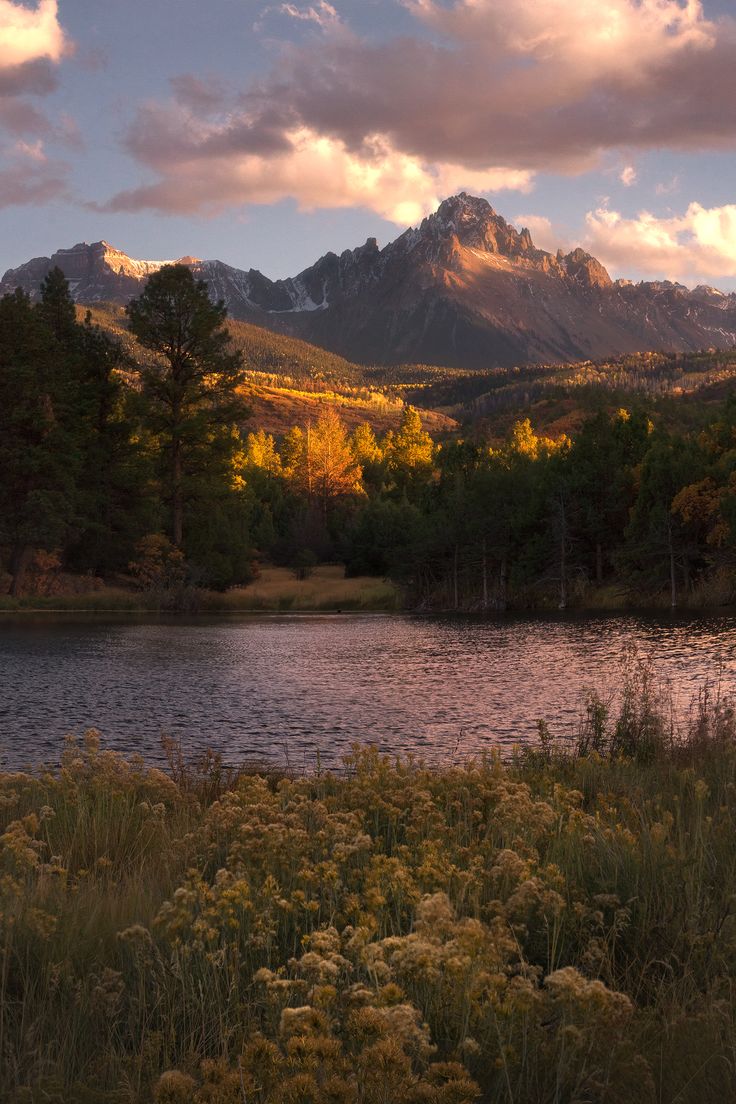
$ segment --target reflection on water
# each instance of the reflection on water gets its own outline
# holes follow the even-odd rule
[[[705,679],[720,677],[726,688],[736,687],[736,617],[667,617],[641,616],[484,619],[388,615],[324,616],[189,620],[16,618],[0,621],[0,764],[13,767],[57,759],[64,734],[93,726],[102,730],[107,746],[159,760],[162,733],[180,738],[187,754],[210,747],[222,752],[227,762],[264,758],[297,767],[336,763],[354,741],[373,741],[386,750],[416,753],[428,759],[459,757],[534,738],[537,718],[546,717],[555,732],[571,731],[586,688],[615,688],[622,653],[630,642],[653,656],[661,673],[671,680],[679,701],[686,704]]]

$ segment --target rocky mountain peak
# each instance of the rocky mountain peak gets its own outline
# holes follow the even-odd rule
[[[448,243],[455,241],[461,246],[510,256],[524,253],[534,249],[529,230],[524,230],[521,234],[493,209],[487,200],[462,192],[443,201],[436,212],[423,220],[419,230],[420,237]]]
[[[69,282],[72,297],[79,302],[124,301],[137,294],[148,277],[169,262],[138,260],[132,258],[103,239],[92,243],[80,242],[69,248],[59,249],[49,257],[42,257],[5,273],[1,284],[2,290],[20,287],[34,298],[38,296],[40,282],[53,267],[59,267]]]
[[[609,288],[613,286],[613,282],[607,270],[599,261],[581,248],[577,247],[563,258],[558,251],[558,258],[563,264],[569,277],[582,286],[587,287]]]
[[[691,292],[691,296],[701,301],[715,303],[720,305],[726,302],[728,298],[723,292],[709,285],[697,285]]]
[[[486,221],[497,217],[496,213],[488,201],[484,198],[472,196],[465,192],[461,192],[442,201],[434,215],[438,221],[452,221],[459,225]]]
[[[330,252],[294,277],[272,281],[258,271],[237,269],[220,261],[181,257],[197,277],[206,280],[212,299],[224,301],[232,317],[307,339],[358,362],[371,363],[422,363],[469,368],[594,358],[645,349],[695,349],[705,347],[736,347],[736,294],[725,295],[704,284],[692,291],[668,281],[635,284],[621,279],[614,284],[604,266],[582,248],[551,254],[535,247],[529,229],[512,227],[485,199],[461,193],[444,201],[435,212],[380,250],[375,238],[339,254]],[[104,240],[88,244],[84,242],[9,270],[0,283],[0,295],[22,288],[36,299],[43,279],[56,264],[63,270],[78,303],[125,303],[140,293],[150,275],[169,261],[137,261]]]

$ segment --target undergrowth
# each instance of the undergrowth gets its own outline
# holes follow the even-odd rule
[[[157,1102],[161,1104],[497,1104],[691,1104],[736,1099],[736,735],[732,705],[722,694],[704,690],[684,732],[677,730],[649,666],[634,662],[615,704],[591,696],[574,747],[563,747],[542,725],[540,742],[505,764],[495,757],[439,770],[356,747],[341,772],[298,777],[228,770],[214,754],[193,766],[172,746],[168,773],[105,750],[96,732],[67,745],[58,770],[0,777],[0,1096],[10,1102]]]

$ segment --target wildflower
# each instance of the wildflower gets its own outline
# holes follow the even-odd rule
[[[155,1104],[192,1104],[195,1098],[196,1084],[193,1078],[178,1070],[170,1070],[163,1073],[158,1080],[154,1088],[154,1098]]]
[[[145,945],[150,946],[153,942],[150,931],[141,924],[135,924],[117,933],[117,939],[124,943]]]
[[[283,1039],[296,1034],[306,1034],[314,1032],[326,1031],[328,1024],[324,1013],[310,1006],[303,1006],[296,1008],[287,1008],[283,1010],[280,1022],[279,1033]]]

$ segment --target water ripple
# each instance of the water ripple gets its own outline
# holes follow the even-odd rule
[[[64,735],[93,725],[102,731],[108,746],[160,761],[162,733],[180,739],[187,754],[214,747],[232,764],[251,759],[290,762],[293,767],[338,763],[354,741],[370,741],[391,752],[413,752],[431,760],[470,755],[534,738],[537,719],[544,716],[558,732],[568,732],[576,721],[585,689],[615,687],[621,656],[629,643],[651,654],[684,708],[703,680],[719,673],[726,689],[736,686],[736,619],[731,616],[699,617],[616,616],[485,619],[386,615],[325,616],[256,617],[213,620],[149,619],[110,620],[30,617],[0,621],[0,764],[14,768],[57,758]]]

